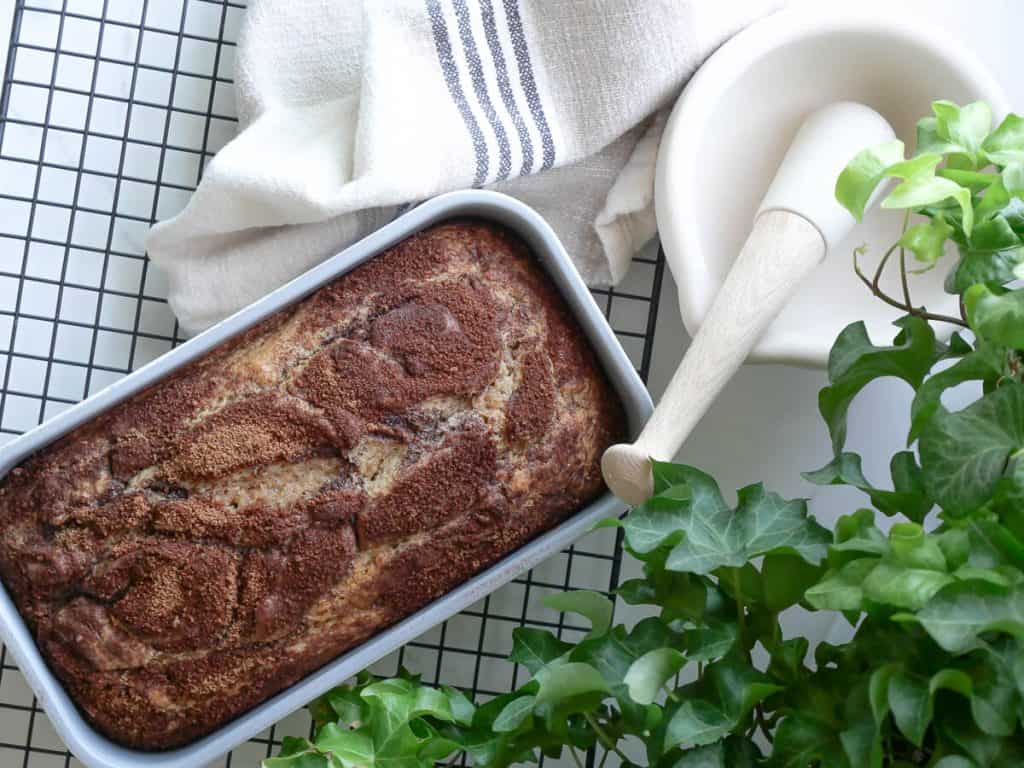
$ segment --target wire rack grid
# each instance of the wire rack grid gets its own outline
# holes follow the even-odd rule
[[[181,211],[208,161],[234,134],[236,125],[232,83],[235,43],[246,6],[230,0],[16,0],[0,103],[0,444],[22,433],[171,349],[183,339],[167,303],[167,281],[146,259],[142,238],[152,223]],[[621,544],[614,532],[601,531],[556,556],[379,663],[374,671],[391,675],[399,665],[485,698],[505,692],[524,680],[522,671],[506,660],[513,626],[547,626],[570,640],[582,631],[540,604],[545,594],[571,587],[612,591],[620,580]],[[0,766],[30,768],[82,765],[67,752],[17,668],[0,649]],[[662,257],[639,258],[623,286],[592,290],[642,377],[648,372],[663,269]],[[312,724],[303,709],[224,757],[217,766],[254,766],[275,751],[284,735],[308,735]]]

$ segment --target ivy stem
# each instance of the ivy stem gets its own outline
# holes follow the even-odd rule
[[[745,607],[742,597],[740,573],[737,568],[732,575],[733,585],[737,607],[737,622],[738,638],[741,647],[749,660],[750,656],[745,640],[746,630]]]
[[[626,763],[631,761],[618,747],[616,743],[600,725],[596,718],[590,713],[583,713],[585,719],[594,731],[602,745],[605,747],[606,751],[613,751],[621,757]]]
[[[880,286],[880,279],[886,264],[893,254],[901,247],[896,243],[886,252],[877,269],[873,278],[869,278],[860,267],[856,254],[854,258],[854,267],[856,275],[871,291],[873,295],[890,305],[922,319],[953,324],[967,328],[968,324],[959,318],[948,315],[932,313],[920,308],[914,307],[908,302],[902,302],[888,295]]]

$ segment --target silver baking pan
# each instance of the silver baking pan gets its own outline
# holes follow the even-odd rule
[[[0,477],[34,453],[65,434],[139,392],[275,312],[299,300],[404,239],[440,221],[468,215],[497,222],[514,230],[526,241],[570,307],[589,340],[626,411],[631,437],[636,435],[652,410],[652,401],[629,360],[553,231],[535,211],[510,197],[487,191],[461,191],[436,197],[149,364],[4,446],[0,451]],[[7,591],[0,585],[0,635],[66,745],[89,768],[198,768],[213,761],[333,687],[473,603],[575,541],[601,519],[621,513],[625,507],[608,493],[567,520],[404,620],[387,629],[205,737],[186,746],[165,752],[146,752],[124,748],[103,736],[85,720],[44,660]]]

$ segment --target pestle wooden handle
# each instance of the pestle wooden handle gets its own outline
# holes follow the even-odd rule
[[[611,446],[602,457],[602,470],[607,485],[620,499],[637,506],[652,494],[651,459],[671,460],[727,382],[744,361],[755,344],[801,282],[826,255],[826,243],[819,229],[802,216],[786,210],[768,210],[758,215],[751,233],[716,296],[712,305],[654,412],[635,442]]]

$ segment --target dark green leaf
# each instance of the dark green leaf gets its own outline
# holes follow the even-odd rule
[[[765,557],[761,568],[765,605],[770,611],[779,612],[801,601],[807,589],[817,583],[823,572],[820,566],[810,564],[800,557],[788,554],[770,554]]]
[[[524,665],[534,676],[542,669],[571,650],[573,646],[559,639],[549,631],[525,627],[513,629],[513,649],[509,660]]]
[[[803,477],[810,482],[820,485],[849,485],[867,493],[877,509],[887,515],[901,514],[914,521],[921,522],[933,504],[925,489],[921,471],[912,452],[904,451],[894,455],[890,465],[895,489],[891,491],[878,489],[871,485],[863,475],[860,455],[843,451],[826,466],[816,471],[802,473]]]
[[[798,554],[808,561],[817,562],[823,558],[830,537],[826,531],[809,517],[804,501],[786,501],[775,494],[766,492],[760,484],[739,490],[739,505],[734,513],[725,503],[714,480],[691,467],[689,482],[693,494],[684,526],[685,536],[671,551],[665,565],[672,570],[703,574],[722,566],[740,567],[756,556],[773,552],[789,552]]]
[[[895,323],[901,329],[892,347],[877,347],[872,344],[863,323],[852,323],[842,331],[831,350],[828,369],[830,384],[819,392],[819,409],[829,429],[835,454],[841,453],[846,437],[846,419],[850,404],[856,395],[870,382],[882,377],[898,377],[916,389],[930,370],[938,355],[933,331],[925,321],[915,317],[905,317]]]
[[[737,638],[737,630],[736,625],[732,623],[717,622],[683,632],[683,646],[689,660],[695,662],[708,661],[726,656],[735,645]]]
[[[944,410],[941,404],[941,395],[948,389],[968,381],[977,381],[994,382],[1001,372],[993,363],[992,355],[985,349],[971,352],[951,366],[931,376],[919,387],[911,406],[911,425],[908,441],[912,442],[919,438],[925,427],[936,412]]]
[[[837,734],[828,724],[810,714],[801,712],[793,712],[783,719],[776,731],[770,765],[780,768],[806,768],[813,765],[829,766],[829,768],[850,768]]]
[[[753,742],[740,736],[732,736],[722,741],[684,751],[678,760],[673,764],[672,768],[754,768],[761,764],[761,755],[759,750]]]
[[[888,693],[890,706],[895,723],[902,733],[916,746],[922,746],[925,733],[931,722],[933,714],[933,701],[927,682],[904,671],[897,671],[890,677]]]
[[[957,413],[936,413],[921,435],[920,452],[926,485],[933,498],[948,512],[961,513],[977,507],[988,499],[1006,470],[1009,457],[1024,446],[1024,386],[1009,384],[999,388]]]
[[[640,555],[654,551],[660,547],[674,544],[682,537],[686,511],[689,507],[688,502],[662,496],[654,496],[630,512],[622,523],[627,544],[630,550]]]
[[[946,278],[946,289],[949,293],[962,294],[974,284],[983,284],[991,286],[1002,286],[1017,278],[1016,272],[1024,262],[1024,248],[1012,248],[993,252],[978,252],[970,251],[962,253],[958,262]]]

